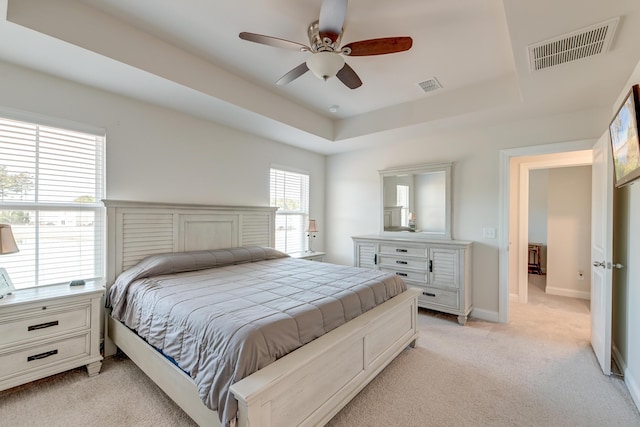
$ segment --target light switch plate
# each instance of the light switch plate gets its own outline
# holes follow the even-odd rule
[[[486,227],[484,228],[483,229],[483,238],[494,239],[496,238],[496,229],[491,227]]]

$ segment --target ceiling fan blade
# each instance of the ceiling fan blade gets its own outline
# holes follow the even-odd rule
[[[337,72],[336,77],[341,81],[348,87],[351,89],[355,89],[361,86],[362,82],[359,77],[356,73],[349,65],[345,63],[344,67]]]
[[[310,51],[309,47],[299,43],[287,40],[269,36],[246,32],[242,32],[238,35],[241,39],[253,42],[270,46],[275,47],[306,52]]]
[[[275,83],[278,85],[282,85],[287,84],[301,76],[309,70],[308,65],[304,62],[290,71],[282,77]]]
[[[343,26],[345,19],[348,0],[323,0],[321,7],[319,21],[319,32],[321,38],[330,37],[334,43],[342,31]]]
[[[412,37],[391,37],[389,38],[382,38],[366,40],[350,43],[342,47],[343,51],[350,48],[350,53],[344,52],[346,55],[353,56],[361,56],[378,55],[401,52],[408,50],[412,47]]]

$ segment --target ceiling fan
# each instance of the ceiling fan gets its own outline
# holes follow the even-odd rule
[[[287,40],[269,36],[246,32],[242,32],[238,35],[241,39],[270,46],[312,53],[307,61],[294,68],[278,80],[276,84],[281,85],[289,83],[310,70],[319,78],[325,80],[331,77],[335,76],[350,89],[355,89],[361,86],[362,82],[357,74],[345,61],[344,56],[361,56],[380,55],[405,51],[410,49],[412,45],[412,37],[395,37],[371,39],[349,43],[340,48],[347,5],[347,0],[322,0],[319,20],[312,22],[308,28],[309,46]]]

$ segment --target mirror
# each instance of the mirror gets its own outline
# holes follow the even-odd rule
[[[442,163],[394,168],[379,171],[381,178],[381,184],[382,216],[381,221],[383,234],[396,234],[405,235],[409,233],[416,234],[412,237],[451,239],[451,163]]]

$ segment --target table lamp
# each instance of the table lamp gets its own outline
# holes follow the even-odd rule
[[[0,255],[3,255],[15,253],[19,251],[12,232],[10,224],[0,224]],[[14,288],[6,270],[0,268],[0,298],[2,298],[6,295],[10,294]]]
[[[310,219],[308,223],[307,231],[308,243],[308,252],[313,252],[311,242],[312,242],[312,238],[315,238],[318,231],[317,224],[316,220],[312,219]]]

